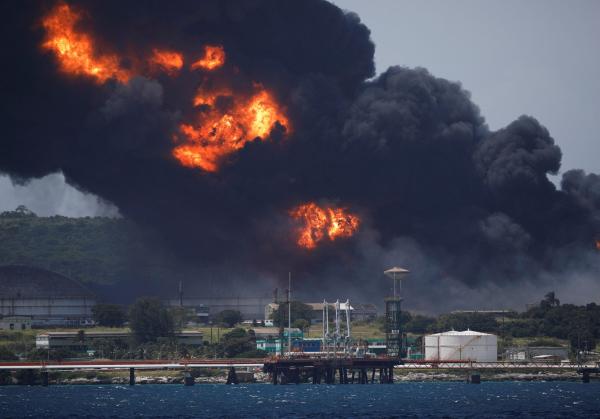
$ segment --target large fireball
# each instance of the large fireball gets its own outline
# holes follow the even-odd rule
[[[298,235],[297,244],[301,247],[308,249],[315,249],[317,245],[326,240],[333,241],[339,238],[351,237],[358,229],[360,224],[360,218],[343,208],[327,207],[319,207],[314,201],[297,206],[290,211],[290,216],[302,224],[297,231]]]

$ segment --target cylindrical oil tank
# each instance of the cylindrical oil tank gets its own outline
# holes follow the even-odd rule
[[[497,336],[490,334],[467,330],[465,331],[451,331],[425,336],[425,360],[452,361],[497,362]]]

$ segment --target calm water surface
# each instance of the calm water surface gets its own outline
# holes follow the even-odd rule
[[[222,385],[196,385],[190,388],[179,385],[137,385],[133,387],[113,385],[94,385],[37,387],[11,386],[0,387],[0,418],[33,417],[61,418],[132,417],[292,417],[296,418],[335,417],[460,417],[479,418],[483,417],[578,418],[600,418],[600,382],[585,384],[577,382],[486,382],[479,385],[439,382],[435,383],[397,383],[393,385],[343,385],[331,386],[321,385],[275,386],[264,384],[230,386]]]

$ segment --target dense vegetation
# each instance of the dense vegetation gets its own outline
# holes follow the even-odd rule
[[[227,327],[232,327],[237,324],[242,322],[242,315],[240,311],[234,310],[224,310],[216,314],[215,319],[215,324],[222,324]]]
[[[39,217],[22,206],[13,211],[0,213],[0,265],[13,264],[29,265],[47,269],[84,282],[107,284],[139,278],[150,280],[158,280],[172,276],[169,272],[166,256],[148,243],[153,242],[130,221],[122,219],[95,217],[73,218],[59,216]]]
[[[421,334],[451,330],[464,330],[468,329],[496,334],[506,339],[528,337],[547,337],[568,340],[574,349],[587,350],[593,350],[600,339],[600,306],[594,303],[583,306],[578,306],[571,304],[560,304],[554,293],[550,291],[539,304],[522,313],[510,312],[502,316],[480,313],[453,313],[440,315],[436,318],[417,315],[412,317],[409,313],[403,312],[403,318],[404,330],[409,333]],[[545,340],[545,345],[551,345],[552,341]],[[379,327],[383,327],[381,319]]]
[[[129,323],[133,336],[138,343],[156,342],[160,338],[168,338],[173,336],[175,331],[176,326],[174,316],[167,308],[163,306],[159,299],[153,298],[140,298],[130,307],[129,314]]]
[[[127,320],[127,316],[124,309],[120,305],[112,304],[96,304],[92,309],[93,318],[97,325],[101,326],[110,327],[122,327]]]

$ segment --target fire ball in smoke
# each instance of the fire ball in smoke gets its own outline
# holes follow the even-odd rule
[[[81,17],[80,13],[75,13],[67,3],[58,3],[50,13],[43,18],[42,25],[46,31],[46,35],[42,47],[54,53],[57,57],[61,70],[67,73],[92,77],[99,83],[104,83],[112,77],[124,83],[128,81],[131,76],[128,71],[120,67],[120,58],[113,54],[102,54],[97,51],[92,37],[88,33],[77,31],[76,26]]]
[[[225,61],[225,52],[222,46],[208,45],[204,47],[204,56],[196,61],[190,66],[192,70],[201,68],[208,70],[213,70],[220,67],[224,65]]]
[[[256,91],[250,98],[242,98],[237,95],[221,92],[206,95],[201,91],[194,99],[194,104],[203,108],[198,111],[197,124],[190,124],[182,123],[180,127],[181,135],[177,136],[175,141],[179,144],[173,149],[173,155],[183,166],[200,168],[206,171],[213,172],[218,170],[218,163],[224,157],[242,148],[249,141],[265,139],[277,124],[285,128],[289,128],[289,122],[270,93],[263,89],[261,85],[255,85]],[[218,109],[215,105],[218,98],[229,99],[230,105],[223,109]]]
[[[339,238],[350,237],[356,232],[360,224],[360,220],[358,216],[348,213],[346,209],[342,208],[326,207],[320,207],[315,203],[312,202],[300,205],[290,211],[290,215],[295,219],[301,221],[303,225],[298,230],[298,235],[297,244],[307,249],[314,249],[321,241],[326,240],[334,241]]]

